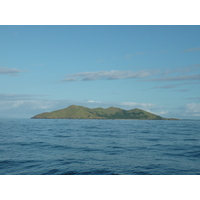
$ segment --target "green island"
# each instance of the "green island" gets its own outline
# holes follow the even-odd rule
[[[114,107],[110,107],[106,109],[100,107],[91,109],[86,107],[74,105],[69,106],[69,107],[62,109],[50,112],[45,112],[37,115],[31,118],[32,119],[122,119],[143,120],[179,120],[175,118],[164,118],[158,115],[153,114],[149,112],[136,108],[129,110],[125,110],[120,108]]]

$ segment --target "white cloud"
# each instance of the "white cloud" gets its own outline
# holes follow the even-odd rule
[[[89,100],[86,102],[91,103],[101,103],[101,101],[97,101]]]
[[[122,102],[118,104],[119,107],[123,107],[124,109],[129,110],[134,108],[138,108],[154,114],[159,115],[163,117],[173,117],[173,113],[170,114],[169,110],[167,109],[169,108],[165,108],[160,106],[153,103],[145,103],[129,102]]]
[[[129,102],[122,102],[118,104],[121,108],[121,106],[125,109],[129,110],[130,109],[137,108],[142,109],[149,112],[153,113],[158,112],[160,111],[161,107],[155,104],[151,103],[145,103]]]
[[[7,75],[16,75],[23,72],[23,71],[18,69],[12,68],[6,68],[0,67],[0,74]]]
[[[158,111],[160,112],[155,112],[155,114],[159,115],[163,115],[161,116],[168,114],[170,112],[166,111]]]
[[[89,72],[85,72],[73,74],[70,74],[66,75],[66,79],[62,80],[65,81],[81,81],[98,80],[109,80],[124,79],[128,79],[143,78],[151,76],[157,74],[159,70],[143,70],[135,72],[129,71],[122,71],[112,70],[110,71],[105,71]]]
[[[180,118],[196,119],[197,117],[197,120],[200,116],[200,103],[188,103],[184,105],[179,107],[180,108],[176,108],[178,109],[178,113],[177,113]]]
[[[155,114],[155,111],[159,112],[161,108],[161,107],[155,104],[151,103],[145,103],[129,102],[105,102],[99,101],[87,100],[89,101],[85,101],[79,102],[81,105],[90,107],[99,106],[104,107],[102,108],[107,108],[111,106],[118,107],[123,109],[128,110],[135,108],[139,108],[150,112],[154,112]]]
[[[196,114],[194,113],[199,114],[200,114],[200,103],[187,103],[185,106],[186,111],[187,113],[191,113]]]
[[[148,108],[152,108],[159,107],[154,104],[150,103],[143,103],[129,102],[123,102],[121,103],[120,104],[120,105],[132,107],[139,107]]]

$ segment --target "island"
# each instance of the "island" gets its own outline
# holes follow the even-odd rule
[[[74,105],[69,106],[69,107],[62,109],[50,112],[45,112],[37,115],[31,118],[32,119],[123,119],[144,120],[179,120],[175,118],[164,118],[158,115],[153,114],[149,112],[136,108],[130,110],[126,110],[119,108],[115,107],[103,108],[100,107],[91,109],[86,107]]]

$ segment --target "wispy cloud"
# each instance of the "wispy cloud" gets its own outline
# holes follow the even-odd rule
[[[87,102],[90,103],[101,103],[101,101],[88,100]]]
[[[158,86],[153,87],[150,89],[169,89],[174,88],[178,85],[176,84],[177,85],[172,85]]]
[[[6,68],[0,67],[0,74],[7,75],[18,75],[18,74],[23,72],[23,71],[18,69],[12,68]]]
[[[137,52],[139,53],[132,54],[128,54],[124,57],[129,58],[137,55],[141,55],[147,53],[145,52]]]
[[[15,30],[13,33],[14,36],[17,36],[18,34],[17,30],[16,32]]]
[[[150,81],[193,81],[200,80],[200,74],[196,74],[198,75],[190,75],[180,76],[168,77],[164,77],[152,79],[147,79]]]
[[[32,100],[36,98],[46,97],[48,95],[39,95],[23,94],[13,94],[5,93],[1,93],[0,96],[1,101],[11,101],[26,100]]]
[[[128,79],[143,78],[148,77],[154,75],[158,73],[158,70],[143,70],[135,72],[129,71],[121,71],[114,70],[110,71],[105,71],[89,72],[85,72],[73,74],[69,74],[65,76],[67,77],[63,80],[61,81],[81,81],[98,80],[109,80],[124,79]]]
[[[196,65],[192,65],[185,67],[179,67],[172,69],[160,69],[144,70],[133,72],[135,71],[121,71],[115,70],[107,71],[87,72],[83,72],[72,74],[67,74],[65,79],[61,80],[64,82],[75,81],[82,81],[103,80],[107,80],[128,79],[137,79],[146,78],[145,81],[185,81],[190,80],[188,81],[195,80],[199,80],[200,78],[200,74],[191,74],[191,72],[189,76],[189,72],[199,71],[200,69],[200,64],[194,64]],[[167,86],[161,86],[160,88],[162,87],[166,89],[169,88],[175,87],[176,86],[169,85]],[[157,75],[157,77],[152,79],[147,79],[150,77],[155,75]]]
[[[59,103],[56,101],[54,101],[44,98],[46,95],[39,95],[19,94],[0,94],[0,117],[31,117],[36,114],[46,111],[48,111],[56,106]]]
[[[196,48],[187,49],[182,51],[183,52],[187,52],[200,51],[200,47],[196,47]]]
[[[192,98],[187,98],[187,99],[200,100],[200,97],[190,97]]]
[[[98,63],[102,63],[106,61],[102,59],[101,59],[99,59],[95,62]]]
[[[94,103],[96,106],[100,106],[105,108],[108,107],[113,106],[118,107],[129,110],[129,109],[138,108],[143,109],[148,111],[151,110],[160,109],[161,107],[155,104],[146,102],[145,103],[131,102],[108,102],[100,101],[86,100],[88,101],[79,102],[84,105],[84,104],[90,106],[88,107],[93,106]]]
[[[20,94],[0,94],[0,110],[10,109],[12,108],[16,108],[21,106],[25,106],[29,105],[30,107],[28,108],[33,109],[44,109],[49,108],[50,104],[52,105],[52,103],[49,103],[51,102],[44,99],[41,99],[47,95],[38,95]]]
[[[200,74],[198,73],[200,69],[200,64],[194,64],[196,65],[192,65],[184,67],[179,67],[172,69],[164,69],[160,71],[160,77],[153,79],[148,79],[146,80],[155,81],[193,81],[200,80]],[[173,74],[177,76],[170,76],[168,75],[173,75]],[[195,72],[197,73],[194,74],[194,72]],[[193,75],[192,73],[193,72]]]
[[[31,63],[32,66],[44,66],[44,64],[40,63]]]
[[[122,102],[117,104],[119,105],[118,106],[128,110],[131,109],[135,108],[139,108],[152,113],[163,116],[168,114],[168,110],[167,110],[160,106],[153,103],[146,103],[130,102]]]
[[[170,89],[172,89],[182,85],[197,84],[199,84],[198,80],[197,82],[192,81],[190,82],[183,82],[176,84],[171,84],[159,86],[161,85],[158,86],[156,86],[146,89],[142,89],[144,90],[159,89],[165,89],[163,90],[167,89],[165,90]],[[177,90],[172,90],[175,91],[182,92],[186,92],[190,90],[191,89],[175,89]],[[155,79],[154,81],[156,81]]]
[[[190,90],[188,89],[178,89],[180,90],[175,90],[173,91],[184,92],[188,92]]]
[[[191,65],[186,67],[176,68],[172,70],[173,69],[167,69],[162,72],[162,75],[165,75],[175,73],[186,73],[198,70],[200,69],[200,64],[194,64],[196,65]]]
[[[159,107],[155,104],[149,103],[144,103],[130,102],[121,102],[120,105],[132,107],[147,108],[145,109],[149,108],[147,109],[153,108],[157,108]]]

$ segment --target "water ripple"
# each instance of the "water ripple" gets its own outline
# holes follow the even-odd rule
[[[200,174],[200,131],[200,125],[199,121],[169,121],[125,120],[40,120],[0,119],[0,123],[1,127],[0,132],[0,174],[26,174],[59,175],[137,175],[184,174]]]

